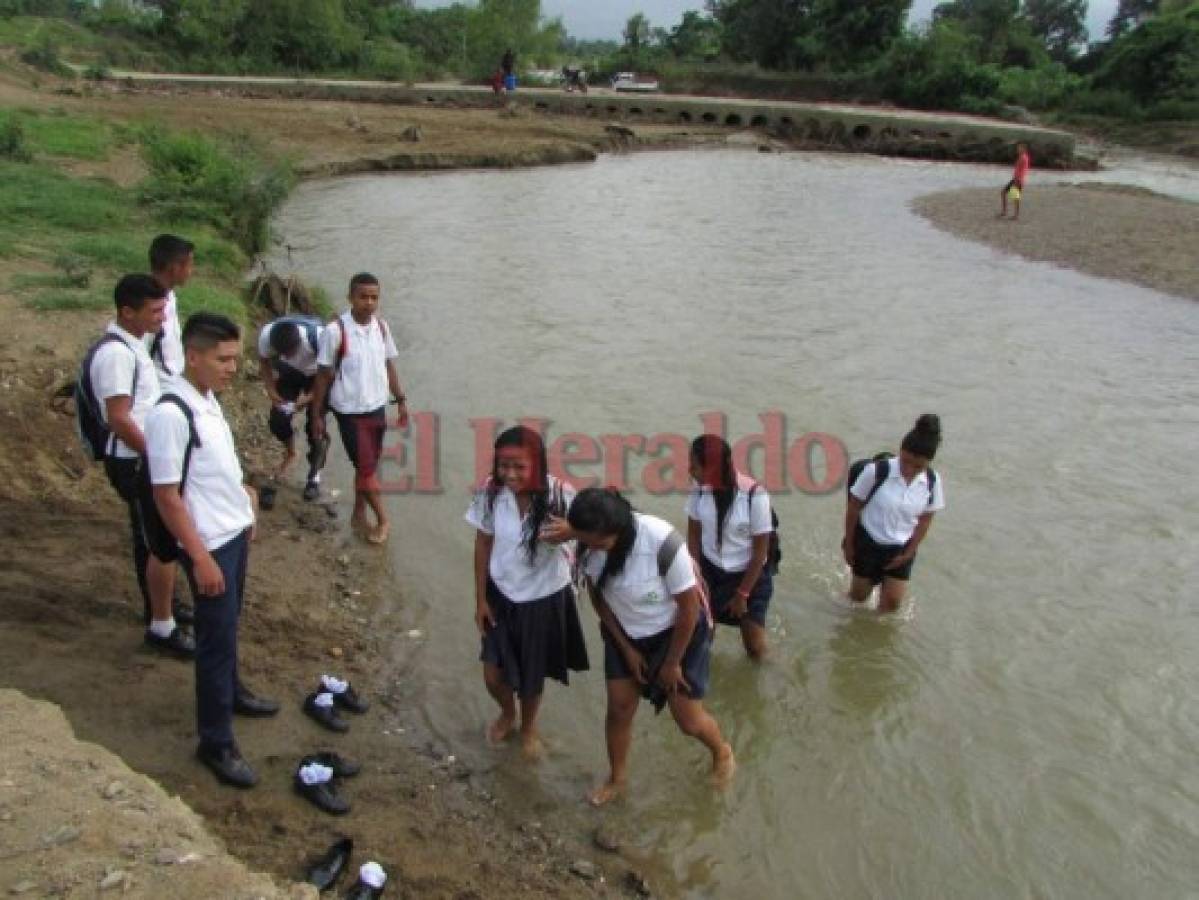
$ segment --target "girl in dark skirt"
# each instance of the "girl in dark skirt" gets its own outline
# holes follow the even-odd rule
[[[544,752],[536,723],[546,677],[568,684],[569,670],[585,671],[589,666],[571,578],[571,530],[565,518],[574,496],[573,489],[548,474],[545,446],[538,433],[521,426],[502,432],[495,444],[492,474],[469,508],[465,518],[476,530],[474,565],[476,588],[476,622],[482,641],[481,656],[486,688],[501,710],[488,729],[488,740],[497,744],[512,735],[517,723],[517,699],[519,704],[522,752],[532,760]]]
[[[701,596],[693,564],[683,540],[666,521],[637,513],[617,491],[590,488],[579,493],[567,514],[574,535],[587,551],[583,565],[591,598],[600,620],[604,643],[607,692],[606,738],[610,767],[608,779],[588,796],[592,803],[599,806],[621,795],[625,789],[633,720],[642,695],[659,709],[667,704],[681,732],[702,742],[711,754],[713,777],[721,787],[731,779],[735,766],[732,748],[724,739],[717,723],[701,703],[707,688],[711,628],[706,604]]]
[[[691,446],[690,471],[696,485],[689,496],[685,509],[688,516],[688,550],[699,562],[710,591],[714,616],[717,622],[739,628],[746,652],[752,659],[761,660],[766,654],[766,614],[773,591],[772,575],[767,564],[770,540],[773,530],[770,500],[765,488],[734,469],[730,445],[717,435],[705,434],[696,438]]]
[[[904,599],[918,548],[931,528],[933,515],[945,507],[943,480],[929,467],[941,442],[940,419],[934,414],[924,414],[903,439],[898,457],[879,459],[864,467],[851,487],[846,514],[842,551],[853,575],[849,596],[852,602],[864,604],[876,586],[880,585],[879,612],[895,612]]]

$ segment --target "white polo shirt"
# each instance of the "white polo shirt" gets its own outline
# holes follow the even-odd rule
[[[710,487],[694,485],[685,506],[687,516],[701,524],[702,552],[710,563],[728,572],[744,572],[752,560],[752,537],[771,533],[773,529],[769,496],[766,489],[747,476],[737,472],[737,489],[725,520],[722,543],[717,546],[717,508]],[[750,488],[754,488],[751,507]]]
[[[92,361],[90,373],[92,386],[103,420],[108,423],[106,400],[115,397],[131,397],[131,418],[144,434],[146,416],[161,395],[156,370],[144,342],[112,322],[107,326],[106,333],[116,335],[121,341],[110,341],[97,350]],[[107,455],[121,459],[134,459],[139,455],[114,434],[110,439]],[[137,374],[135,393],[133,383],[135,370]]]
[[[178,313],[178,306],[175,294],[172,289],[167,295],[162,328],[162,339],[153,359],[160,375],[160,387],[165,390],[172,386],[172,379],[183,374],[185,363],[184,349],[182,342],[182,329]],[[157,335],[149,332],[144,338],[147,348],[154,346]]]
[[[389,330],[385,331],[376,316],[366,325],[359,325],[347,311],[326,326],[321,336],[318,363],[320,367],[334,369],[335,375],[328,398],[328,404],[334,411],[346,414],[360,414],[372,412],[386,406],[391,396],[387,378],[386,363],[399,355]],[[348,348],[337,369],[337,359],[344,328],[348,334]]]
[[[903,545],[912,537],[920,516],[926,513],[934,513],[945,508],[943,478],[938,471],[930,500],[927,472],[920,472],[909,485],[901,476],[899,460],[894,458],[889,460],[888,478],[861,512],[860,523],[867,533],[876,543],[886,545]],[[863,470],[850,489],[854,497],[864,501],[874,486],[877,463],[870,463]]]
[[[465,516],[466,521],[480,531],[494,537],[489,564],[489,573],[493,582],[506,597],[516,603],[539,600],[563,590],[570,583],[573,542],[556,546],[545,542],[538,542],[536,555],[531,562],[524,546],[525,530],[530,524],[528,515],[521,517],[514,492],[506,486],[501,488],[495,498],[494,507],[489,508],[487,488],[478,491]],[[559,489],[567,511],[575,496],[575,489],[549,475],[551,498]]]
[[[212,392],[203,397],[185,377],[177,378],[171,389],[192,409],[199,443],[192,451],[183,498],[196,529],[207,549],[212,551],[220,548],[254,523],[252,503],[243,486],[243,473],[236,453],[232,434],[218,402]],[[150,412],[146,421],[146,435],[151,481],[154,485],[179,484],[182,474],[182,462],[189,435],[187,421],[182,411],[173,403],[158,403]]]
[[[622,572],[609,578],[603,588],[604,599],[630,638],[642,638],[658,634],[672,627],[676,619],[678,606],[674,596],[696,586],[692,561],[685,545],[680,548],[665,578],[658,573],[658,552],[673,528],[668,522],[652,516],[635,513],[636,538]],[[608,557],[605,550],[587,553],[585,574],[597,582]]]
[[[303,325],[295,325],[299,329],[301,338],[300,343],[294,353],[286,355],[276,354],[270,343],[270,334],[279,321],[268,323],[261,328],[258,339],[258,353],[261,359],[267,360],[276,359],[287,366],[307,376],[315,376],[318,368],[318,349],[313,348],[308,337],[308,329]],[[320,347],[320,337],[324,330],[324,326],[317,326],[317,347]]]

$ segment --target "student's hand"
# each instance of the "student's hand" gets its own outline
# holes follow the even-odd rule
[[[485,635],[488,630],[496,626],[496,621],[489,605],[484,601],[477,604],[475,616],[475,621],[480,635]]]
[[[309,406],[312,400],[312,396],[311,392],[305,392],[300,394],[294,402],[294,409],[298,411],[302,410]]]
[[[914,552],[905,550],[891,560],[884,566],[884,570],[891,570],[901,567],[911,560],[914,556]]]
[[[194,576],[198,595],[202,598],[210,598],[222,596],[225,591],[225,582],[223,574],[212,555],[206,552],[203,556],[197,559],[194,568]]]
[[[574,532],[566,519],[561,517],[550,515],[541,529],[539,536],[541,540],[551,544],[561,544],[571,540],[575,537]]]
[[[746,615],[748,611],[748,594],[742,593],[739,589],[734,595],[727,609],[727,614],[734,618],[739,619]]]
[[[691,688],[683,674],[681,664],[665,662],[661,668],[658,677],[658,682],[669,694],[681,691],[686,694],[690,694]]]
[[[397,403],[397,425],[401,428],[407,428],[409,421],[409,415],[406,403],[406,399],[400,399]]]
[[[648,666],[643,656],[632,644],[620,648],[627,666],[639,684],[647,684],[649,680],[649,673]]]
[[[848,565],[852,568],[854,564],[854,547],[852,542],[848,539],[843,539],[841,546],[843,555],[843,557]]]

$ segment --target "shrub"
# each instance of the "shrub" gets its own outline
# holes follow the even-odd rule
[[[1071,73],[1061,63],[1051,63],[1032,69],[1008,68],[1001,71],[997,92],[999,98],[1006,102],[1030,109],[1041,110],[1059,107],[1072,95],[1081,88],[1083,81],[1080,77]]]
[[[0,157],[18,162],[30,162],[34,156],[28,145],[24,128],[22,122],[14,116],[5,116],[0,122]]]
[[[20,54],[21,61],[40,70],[62,77],[72,78],[75,74],[73,69],[66,65],[60,57],[56,43],[49,36],[44,36],[33,45]]]

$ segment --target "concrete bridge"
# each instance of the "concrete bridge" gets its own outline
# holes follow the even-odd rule
[[[1014,160],[1013,144],[1018,141],[1027,142],[1039,168],[1070,168],[1076,166],[1074,136],[1067,132],[979,117],[849,105],[751,100],[660,94],[622,94],[598,88],[583,94],[550,89],[522,88],[505,99],[545,113],[587,116],[622,122],[761,129],[796,145],[892,155],[980,162],[1002,162]],[[404,84],[373,81],[194,75],[175,75],[116,72],[112,77],[150,87],[196,88],[285,97],[466,108],[494,107],[498,100],[488,87],[446,84]]]

